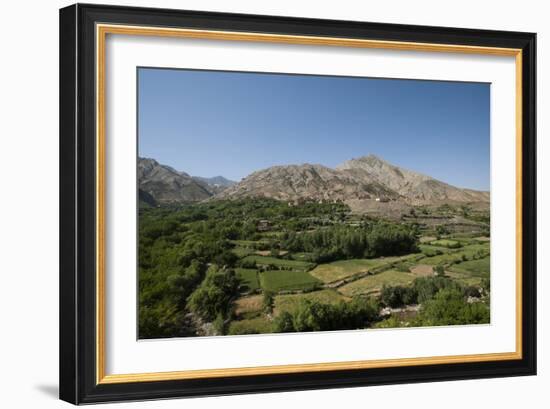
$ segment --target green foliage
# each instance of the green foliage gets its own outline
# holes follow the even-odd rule
[[[219,270],[217,266],[211,266],[207,272],[205,278],[197,289],[188,297],[188,308],[193,312],[197,314],[207,321],[211,321],[220,316],[224,319],[230,315],[232,303],[238,294],[240,282],[232,268],[228,270],[224,269]]]
[[[460,285],[448,277],[444,276],[438,276],[434,277],[421,277],[416,279],[413,283],[413,290],[417,293],[417,297],[416,301],[420,304],[424,303],[428,300],[432,299],[436,293],[443,289],[455,289],[459,291],[462,290]]]
[[[434,271],[437,276],[444,276],[445,274],[445,270],[443,265],[439,264],[434,267]]]
[[[283,311],[274,321],[275,332],[295,332],[293,317],[291,313],[287,311]]]
[[[462,246],[460,242],[456,240],[444,239],[438,239],[440,240],[433,241],[429,244],[436,246],[446,247],[447,248],[454,249],[462,247]],[[440,227],[444,227],[442,226],[437,226]]]
[[[373,325],[374,328],[397,328],[405,326],[404,323],[395,316],[394,315],[390,315],[389,317],[383,320],[378,322]]]
[[[422,307],[420,312],[414,320],[413,325],[418,326],[459,325],[489,323],[490,319],[489,307],[485,304],[480,302],[472,303],[467,303],[462,291],[450,288],[446,288],[438,292],[433,299],[426,302]]]
[[[441,236],[446,235],[450,233],[449,229],[445,226],[441,225],[438,225],[436,228],[436,234],[438,238],[438,240]]]
[[[405,254],[417,251],[418,238],[416,230],[410,226],[387,222],[371,222],[360,227],[340,226],[333,226],[311,232],[298,234],[293,232],[288,232],[283,235],[282,247],[290,251],[312,253],[314,261],[318,263],[324,263],[336,260],[360,258],[372,258],[384,256],[392,256]]]
[[[149,270],[140,269],[139,280],[140,289],[139,308],[139,330],[141,338],[151,338],[181,335],[184,330],[183,323],[183,316],[182,312],[188,296],[196,285],[200,284],[207,267],[199,261],[195,260],[185,269],[180,267]]]
[[[279,315],[275,321],[275,332],[302,332],[366,328],[377,320],[379,307],[377,302],[372,299],[356,298],[349,302],[340,302],[337,304],[325,304],[315,301],[303,299],[293,313],[288,312],[284,312]]]
[[[414,304],[417,302],[417,293],[415,289],[411,287],[400,286],[396,286],[388,287],[384,286],[382,290],[379,298],[381,303],[385,305],[390,307],[395,308],[401,307],[405,305]]]
[[[437,276],[433,277],[420,277],[415,279],[411,286],[384,286],[380,294],[379,299],[382,304],[394,308],[398,308],[406,305],[421,304],[432,299],[441,289],[451,289],[459,291],[464,295],[464,290],[458,283],[446,276]]]
[[[308,271],[316,265],[309,262],[283,259],[272,257],[256,255],[251,255],[242,260],[241,265],[245,263],[251,263],[257,266],[265,266],[274,268],[287,269],[297,270],[304,271]]]
[[[212,323],[218,334],[237,334],[279,331],[312,331],[330,329],[365,328],[377,321],[377,307],[369,309],[358,300],[339,303],[315,298],[322,281],[330,282],[367,271],[371,274],[331,291],[341,297],[382,291],[380,301],[385,305],[398,306],[431,301],[442,289],[455,289],[465,296],[476,297],[476,287],[463,289],[449,277],[416,278],[407,271],[423,256],[426,264],[444,266],[451,276],[468,285],[482,286],[481,301],[487,302],[490,292],[488,277],[489,243],[477,243],[472,235],[463,240],[452,237],[438,242],[436,246],[417,244],[420,232],[425,235],[427,227],[419,223],[397,223],[366,216],[350,215],[347,205],[340,203],[323,203],[309,202],[294,204],[267,199],[244,199],[180,205],[158,205],[154,203],[142,203],[139,212],[139,338],[155,338],[196,334],[195,322],[189,311]],[[234,300],[239,294],[264,290],[264,301],[256,316],[233,316]],[[444,206],[438,210],[442,214],[467,216],[470,220],[488,218],[486,212]],[[296,297],[296,307],[288,311],[276,304],[273,322],[264,315],[273,311],[274,300],[283,297]],[[417,222],[433,210],[420,207],[412,216],[417,216]],[[270,257],[253,254],[259,250],[272,252]],[[438,231],[438,236],[450,234],[444,227]],[[269,225],[269,232],[257,227],[263,223]],[[423,254],[399,257],[418,252],[420,248]],[[303,298],[313,300],[302,305]]]
[[[270,314],[273,312],[274,304],[274,296],[273,292],[269,291],[264,291],[262,303],[263,310],[266,314]]]

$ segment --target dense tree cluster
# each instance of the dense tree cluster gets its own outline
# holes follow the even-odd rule
[[[386,222],[370,222],[359,227],[341,226],[334,226],[310,232],[288,232],[283,235],[281,246],[289,251],[313,253],[312,261],[320,263],[343,259],[364,258],[370,258],[393,255],[400,255],[418,251],[418,232],[410,226]]]
[[[378,319],[378,313],[379,307],[377,302],[373,299],[355,298],[349,302],[341,302],[337,304],[326,304],[305,299],[301,301],[295,311],[291,312],[286,311],[281,313],[276,319],[274,324],[276,332],[302,332],[366,328]]]
[[[433,277],[420,277],[415,279],[411,286],[387,286],[383,287],[380,296],[380,302],[384,305],[394,308],[401,307],[405,305],[418,304],[422,304],[427,301],[432,299],[440,290],[447,289],[451,289],[459,291],[466,296],[467,288],[462,287],[459,283],[445,276],[435,276]]]
[[[411,287],[396,286],[383,288],[379,298],[381,304],[394,308],[402,307],[406,305],[421,304],[420,312],[409,325],[416,326],[427,326],[473,324],[488,323],[490,319],[490,308],[486,299],[484,303],[480,298],[481,292],[488,293],[488,289],[468,286],[464,287],[446,276],[416,278]],[[380,323],[377,327],[395,327],[400,326],[398,320],[392,316],[386,324]],[[468,302],[468,298],[475,298],[477,302]]]
[[[457,289],[447,288],[438,292],[433,299],[427,301],[422,307],[419,313],[413,321],[411,325],[418,326],[462,325],[469,324],[481,324],[490,322],[490,310],[487,304],[480,302],[469,303],[465,301],[464,292]]]

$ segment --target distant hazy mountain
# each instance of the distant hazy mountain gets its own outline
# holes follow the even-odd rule
[[[223,191],[228,187],[233,185],[237,183],[237,182],[228,179],[222,176],[217,176],[209,178],[197,176],[192,176],[196,181],[202,184],[207,187],[211,194],[214,195]]]
[[[333,169],[320,165],[300,165],[276,166],[252,173],[240,182],[231,186],[215,196],[216,199],[237,198],[256,196],[287,200],[305,199],[310,200],[373,200],[382,202],[401,201],[411,204],[425,204],[451,202],[461,203],[489,201],[489,193],[455,187],[430,177],[395,166],[373,155],[347,161]]]
[[[228,179],[222,176],[217,176],[208,178],[204,177],[197,176],[193,176],[195,179],[212,186],[227,187],[231,186],[237,183],[237,182]]]

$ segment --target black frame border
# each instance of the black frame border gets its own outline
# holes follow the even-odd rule
[[[60,10],[60,270],[60,399],[74,404],[181,397],[286,391],[512,376],[536,375],[536,33],[496,31],[298,18],[128,7],[76,4]],[[96,384],[96,192],[95,27],[96,23],[173,27],[295,35],[305,35],[380,40],[513,48],[522,49],[522,113],[522,196],[523,214],[522,271],[523,275],[522,304],[522,359],[518,360],[331,371],[273,375],[262,375],[186,380],[108,384]]]

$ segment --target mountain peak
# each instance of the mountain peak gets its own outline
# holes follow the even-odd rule
[[[374,154],[368,154],[370,155],[363,156],[356,159],[352,159],[352,161],[354,160],[368,163],[372,165],[380,165],[384,164],[386,165],[390,165],[389,163],[380,157]]]

